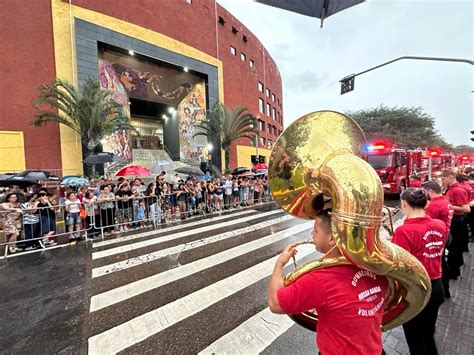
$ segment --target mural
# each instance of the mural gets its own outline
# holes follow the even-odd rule
[[[204,120],[206,115],[206,99],[204,82],[196,84],[196,85],[181,102],[178,106],[179,120],[180,155],[189,158],[199,159],[199,158],[203,151],[198,148],[206,145],[207,141],[206,137],[200,136],[193,138],[195,131],[194,126]]]
[[[129,118],[130,117],[129,98],[151,101],[178,107],[179,121],[180,156],[191,158],[199,158],[198,146],[206,146],[207,142],[206,137],[199,137],[193,138],[194,132],[194,125],[205,118],[206,106],[206,94],[205,81],[201,78],[188,72],[160,65],[155,62],[149,62],[143,59],[109,50],[102,50],[99,54],[99,79],[101,88],[111,91],[114,99],[122,105]],[[130,145],[130,138],[127,131],[119,131],[107,138],[102,150],[114,153],[127,160],[132,160],[132,151]]]
[[[194,87],[198,83],[203,81],[203,79],[188,72],[160,65],[155,62],[151,63],[139,58],[110,51],[102,51],[99,55],[101,64],[99,69],[101,84],[104,88],[107,87],[116,91],[118,100],[123,100],[123,95],[127,93],[128,97],[177,106],[183,99]]]

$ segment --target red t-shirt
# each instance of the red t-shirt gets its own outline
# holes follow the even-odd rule
[[[387,297],[387,279],[352,265],[341,265],[312,271],[306,274],[292,284],[278,290],[278,297],[279,305],[285,313],[290,314],[316,309],[318,314],[317,333],[317,344],[320,352],[325,355],[356,354],[373,355],[380,355],[382,350],[381,327],[383,312]]]
[[[446,190],[445,195],[449,202],[454,206],[460,206],[464,205],[469,204],[469,198],[466,189],[461,186],[461,185],[457,182],[453,184]],[[454,211],[454,215],[463,215],[464,213],[465,212]]]
[[[421,188],[422,186],[422,184],[420,180],[414,179],[410,179],[409,186],[409,188]]]
[[[416,257],[424,266],[431,280],[439,279],[442,275],[441,268],[441,261],[443,248],[444,248],[448,233],[447,227],[443,221],[426,216],[419,218],[409,218],[404,221],[404,224],[396,229],[393,237],[392,242],[402,247]]]
[[[474,182],[470,182],[472,183],[468,183],[471,188],[471,190],[470,201],[474,201]]]
[[[464,183],[460,183],[460,186],[465,189],[468,194],[469,201],[473,200],[472,199],[473,191],[471,185],[467,182],[462,182]]]
[[[445,196],[436,196],[430,200],[428,205],[425,209],[425,211],[431,218],[440,220],[444,222],[449,230],[451,223],[452,217],[454,212],[453,208]]]

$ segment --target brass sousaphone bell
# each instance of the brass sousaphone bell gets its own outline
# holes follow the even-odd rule
[[[387,330],[399,326],[412,318],[422,310],[428,301],[431,293],[431,284],[428,274],[420,262],[405,250],[386,240],[380,238],[379,234],[382,220],[383,192],[381,181],[373,168],[361,157],[362,148],[366,142],[364,133],[355,121],[343,114],[331,111],[320,111],[303,116],[288,127],[279,138],[272,151],[269,164],[269,185],[275,200],[285,211],[294,216],[305,219],[311,219],[317,211],[323,209],[328,198],[332,202],[332,232],[343,257],[333,258],[323,257],[295,269],[285,277],[285,285],[291,284],[307,272],[337,265],[352,264],[376,274],[386,276],[389,281],[388,297],[383,316],[383,329]],[[311,330],[316,331],[317,314],[310,312],[290,316],[298,323]]]

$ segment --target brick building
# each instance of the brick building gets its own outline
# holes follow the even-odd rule
[[[116,98],[123,101],[124,108],[142,134],[136,138],[124,132],[122,136],[111,137],[104,145],[104,150],[116,152],[131,163],[144,164],[163,158],[185,161],[194,161],[210,153],[214,164],[221,167],[222,155],[211,136],[206,140],[194,140],[189,138],[195,122],[203,118],[205,110],[220,100],[231,109],[238,104],[247,108],[259,119],[260,138],[258,151],[264,161],[268,161],[272,145],[283,129],[283,110],[281,78],[276,64],[260,41],[236,18],[213,0],[116,0],[112,2],[89,0],[36,0],[31,2],[8,0],[2,2],[0,18],[3,54],[0,58],[3,73],[0,79],[0,86],[3,97],[0,104],[0,172],[37,168],[51,170],[63,175],[82,173],[82,153],[80,140],[69,128],[52,124],[34,129],[31,124],[34,114],[32,104],[40,85],[61,78],[80,85],[89,76],[99,77],[104,88],[116,90]],[[242,139],[231,147],[230,167],[250,166],[257,149],[248,140]]]

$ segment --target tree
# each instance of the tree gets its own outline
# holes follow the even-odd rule
[[[39,95],[34,102],[34,106],[38,111],[33,122],[34,126],[39,127],[51,122],[56,122],[69,127],[80,135],[84,149],[83,156],[85,156],[92,152],[96,152],[100,145],[101,140],[106,136],[113,134],[116,130],[121,129],[136,130],[129,122],[128,117],[124,114],[122,106],[112,98],[111,92],[101,89],[99,82],[96,78],[89,77],[80,89],[76,89],[73,85],[65,81],[58,79],[48,85],[41,86],[39,90]]]
[[[241,138],[247,138],[253,142],[255,138],[259,133],[257,126],[257,120],[246,108],[238,106],[231,110],[218,101],[206,114],[206,119],[195,127],[196,131],[195,136],[218,137],[222,148],[225,153],[225,169],[228,170],[230,157],[230,147],[233,142]]]
[[[453,148],[453,153],[456,154],[465,154],[465,153],[469,154],[474,155],[474,147],[467,145],[458,145]]]
[[[370,109],[348,112],[347,115],[353,118],[361,127],[364,131],[368,140],[388,140],[396,144],[401,147],[416,148],[435,147],[452,150],[452,146],[443,139],[435,128],[435,119],[431,116],[423,111],[422,107],[389,107],[381,105],[379,107]]]

